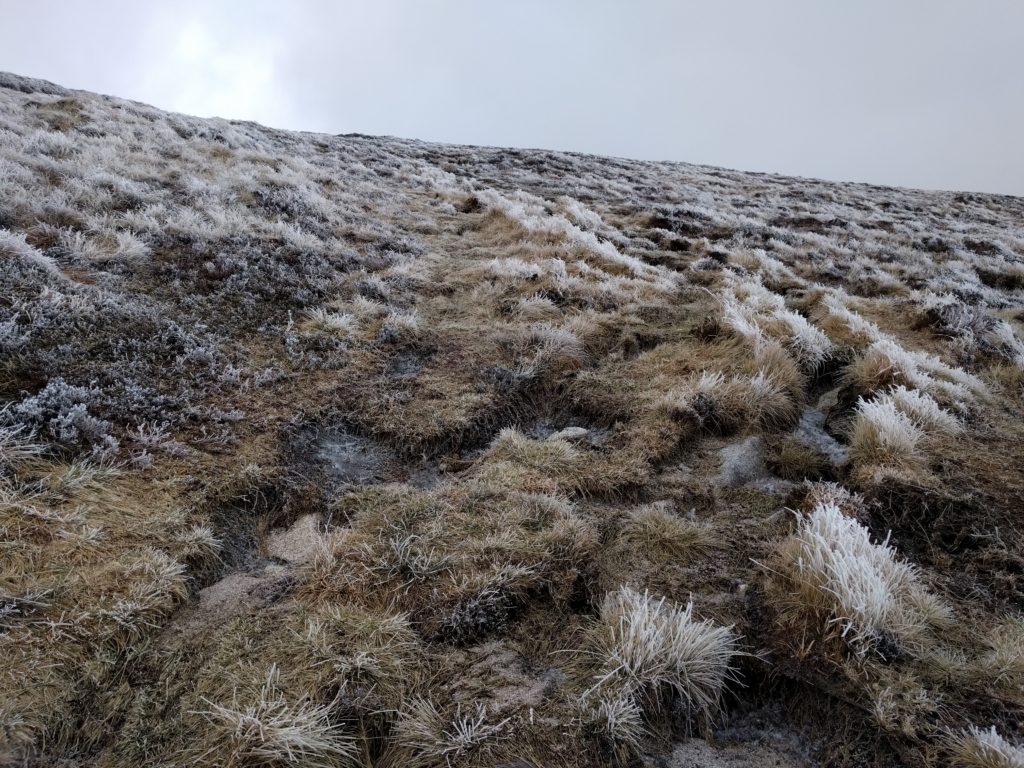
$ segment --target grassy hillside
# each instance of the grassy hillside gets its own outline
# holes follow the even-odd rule
[[[1024,406],[1024,199],[902,190],[553,152],[450,146],[388,138],[303,134],[161,112],[147,106],[0,73],[0,764],[79,766],[282,766],[901,765],[1024,766]]]

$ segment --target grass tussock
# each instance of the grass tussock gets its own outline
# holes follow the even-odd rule
[[[621,439],[626,445],[614,455],[602,449],[589,449],[554,435],[546,439],[531,438],[511,427],[500,432],[474,471],[479,482],[496,488],[521,489],[533,492],[553,494],[579,494],[585,496],[616,496],[644,483],[650,474],[651,452],[657,445],[644,441],[644,433],[624,434]]]
[[[840,641],[844,647],[856,654],[876,653],[885,658],[914,648],[930,625],[949,620],[941,605],[932,599],[913,566],[899,558],[888,542],[874,543],[867,528],[855,519],[846,515],[838,504],[831,501],[818,502],[807,516],[798,518],[797,531],[781,544],[769,572],[769,579],[776,590],[777,607],[783,622],[791,620],[806,621],[823,638]]]
[[[651,717],[656,716],[674,699],[679,700],[691,716],[706,725],[717,714],[724,688],[732,674],[730,664],[737,651],[738,639],[731,628],[694,618],[692,602],[683,608],[627,587],[606,594],[601,606],[600,623],[594,635],[595,653],[598,664],[593,685],[582,695],[585,703],[593,696],[599,697],[608,692],[617,699],[633,700]],[[629,722],[629,707],[615,709]],[[613,741],[627,741],[620,733]],[[600,711],[600,698],[596,705]]]
[[[194,746],[196,753],[190,760],[195,765],[214,766],[237,765],[272,766],[284,764],[297,764],[326,768],[353,763],[357,753],[354,742],[339,725],[331,724],[331,707],[314,705],[304,700],[290,705],[276,685],[280,672],[273,666],[260,690],[248,700],[240,701],[236,695],[229,706],[209,703],[209,709],[197,712],[209,725],[204,729],[205,743]]]
[[[1019,768],[1024,765],[1024,749],[1012,744],[999,734],[994,726],[986,730],[972,726],[949,737],[949,753],[956,764],[965,768]]]
[[[645,552],[656,558],[665,557],[676,559],[685,559],[706,554],[718,546],[714,531],[707,526],[682,518],[658,505],[648,505],[631,511],[624,520],[619,538],[629,546]]]
[[[475,708],[463,708],[460,703],[451,713],[444,713],[433,701],[419,698],[407,704],[399,714],[396,736],[399,747],[392,753],[390,765],[403,765],[431,768],[442,766],[481,766],[490,764],[500,752],[501,742],[510,735],[508,719],[497,720],[489,718],[486,707],[478,703]]]
[[[543,590],[555,601],[566,601],[577,588],[582,572],[586,571],[598,542],[597,530],[565,498],[554,493],[511,491],[478,477],[470,486],[429,493],[374,489],[353,495],[346,502],[360,507],[352,527],[326,540],[300,587],[303,598],[323,604],[335,600],[360,601],[368,606],[388,606],[406,611],[422,634],[443,642],[464,645],[501,633],[530,594]]]
[[[597,742],[603,754],[609,755],[615,762],[625,764],[638,753],[642,745],[644,738],[648,736],[648,729],[645,724],[643,712],[636,698],[627,691],[620,691],[600,696],[586,697],[580,701],[579,707],[580,711],[577,721],[586,737]]]
[[[773,473],[784,479],[798,482],[803,480],[818,481],[830,473],[830,466],[827,458],[818,450],[797,437],[789,436],[780,442],[770,447],[766,460]]]
[[[880,466],[910,469],[921,467],[923,460],[920,446],[926,434],[914,419],[898,408],[892,399],[883,399],[866,401],[862,399],[858,403],[850,440],[851,452],[854,461],[867,466]]]
[[[793,424],[798,414],[798,405],[783,383],[777,380],[765,369],[759,369],[752,376],[737,375],[727,379],[722,373],[705,371],[691,376],[683,386],[666,394],[661,405],[672,419],[712,432],[725,434],[749,427],[776,430]]]

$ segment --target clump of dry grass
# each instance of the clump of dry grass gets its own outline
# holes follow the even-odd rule
[[[747,370],[754,374],[763,372],[776,386],[795,400],[803,397],[808,378],[784,346],[774,339],[766,338],[754,346],[753,358],[747,362]]]
[[[373,702],[390,703],[398,701],[409,686],[409,681],[421,651],[421,645],[406,616],[402,614],[377,613],[353,606],[329,606],[308,616],[299,636],[300,648],[296,649],[310,665],[319,669],[319,676],[330,688],[337,687],[338,693],[351,699],[368,698]]]
[[[505,428],[498,434],[489,451],[489,458],[499,461],[508,460],[527,468],[536,470],[551,476],[564,476],[580,462],[580,451],[567,441],[561,439],[549,440],[541,440],[531,439],[515,429]]]
[[[860,464],[873,467],[880,466],[901,469],[915,469],[921,467],[924,460],[919,448],[925,434],[916,421],[898,408],[893,400],[885,398],[869,400],[859,399],[856,408],[856,416],[851,433],[850,444],[852,458]]]
[[[23,715],[4,706],[0,708],[0,761],[13,765],[19,761],[21,757],[29,752],[36,739],[36,735],[33,728]]]
[[[199,524],[194,524],[174,534],[171,549],[174,556],[189,568],[193,575],[206,574],[212,571],[220,562],[220,554],[223,544],[220,538],[209,525]]]
[[[743,399],[740,412],[745,413],[748,421],[768,429],[781,429],[793,425],[797,420],[799,413],[798,403],[782,382],[777,381],[767,370],[760,369],[742,384],[741,389]]]
[[[331,707],[304,700],[290,703],[278,686],[280,671],[272,665],[264,683],[254,695],[240,698],[236,691],[229,706],[207,701],[208,708],[197,712],[207,723],[201,742],[190,747],[190,764],[205,766],[230,766],[237,765],[270,766],[298,764],[320,768],[327,768],[354,763],[357,753],[354,739],[332,720]]]
[[[85,586],[90,591],[102,591],[97,597],[96,602],[77,617],[76,624],[96,639],[123,651],[150,632],[186,598],[185,566],[160,550],[149,548],[119,559],[100,569],[94,576],[97,584]]]
[[[978,658],[978,665],[985,676],[991,679],[1000,686],[1010,690],[1019,689],[1024,680],[1024,619],[1017,617],[1001,622],[985,635],[984,642],[988,649]]]
[[[913,419],[926,430],[955,434],[961,430],[961,422],[955,415],[943,409],[930,395],[899,385],[883,395],[883,399],[890,399],[897,409]]]
[[[339,599],[406,610],[420,633],[435,641],[466,645],[506,630],[527,595],[541,588],[556,602],[569,599],[599,542],[593,523],[577,514],[574,505],[555,493],[511,491],[507,482],[495,483],[488,474],[473,474],[467,483],[428,493],[399,488],[372,488],[348,494],[344,506],[356,509],[349,528],[330,537],[309,568],[299,592],[305,599],[320,604]],[[498,469],[506,480],[511,469],[500,461]]]
[[[828,337],[802,315],[786,307],[783,298],[756,281],[735,282],[724,293],[722,299],[722,323],[737,335],[745,339],[756,347],[771,339],[784,346],[804,371],[812,372],[818,369],[832,353],[833,345]]]
[[[535,293],[527,296],[520,296],[511,304],[510,309],[516,316],[525,321],[535,322],[556,320],[562,316],[562,312],[550,298]]]
[[[614,693],[581,699],[579,703],[579,712],[577,722],[587,737],[597,740],[603,752],[610,754],[616,762],[624,764],[639,752],[648,730],[643,721],[643,712],[635,697],[627,691],[619,691]]]
[[[0,481],[5,480],[19,467],[39,457],[45,452],[45,448],[28,429],[23,426],[8,425],[0,427]]]
[[[797,531],[781,544],[770,571],[777,588],[776,594],[783,619],[802,617],[809,620],[822,637],[838,638],[858,656],[874,651],[886,658],[919,642],[928,625],[947,618],[942,606],[929,595],[913,566],[899,559],[889,542],[873,543],[866,527],[844,513],[835,502],[825,501],[817,504],[808,516],[799,518]]]
[[[821,296],[814,308],[812,316],[820,327],[834,343],[853,349],[862,350],[873,342],[886,337],[877,324],[865,318],[859,313],[848,306],[849,297],[833,291]]]
[[[393,343],[401,341],[406,342],[418,340],[425,332],[418,313],[414,310],[405,310],[393,309],[384,317],[377,334],[377,338],[382,341]]]
[[[490,635],[498,634],[507,629],[514,611],[528,589],[540,582],[537,569],[528,566],[507,563],[493,565],[482,571],[464,575],[452,584],[450,591],[445,596],[447,604],[433,637],[454,644],[465,645]]]
[[[624,434],[622,441],[625,445],[614,455],[601,450],[591,450],[556,436],[546,439],[532,439],[513,427],[501,430],[473,471],[477,482],[492,488],[508,491],[516,490],[548,494],[615,495],[625,488],[642,484],[650,473],[650,460],[658,445],[644,439],[647,435],[641,431],[632,435]]]
[[[994,359],[1001,359],[1020,367],[1024,362],[1024,346],[1011,324],[1004,319],[994,316],[983,306],[966,304],[952,294],[938,294],[928,293],[920,302],[922,323],[933,328],[937,334],[951,339],[954,344],[969,351],[970,355],[981,355]]]
[[[682,518],[659,505],[647,505],[630,511],[626,517],[620,532],[620,539],[632,547],[636,547],[655,556],[665,556],[677,559],[683,559],[708,553],[718,546],[714,532],[707,526]]]
[[[948,750],[956,765],[965,768],[1024,768],[1024,749],[1012,744],[999,734],[994,726],[985,731],[973,725],[966,729],[950,735],[948,739]]]
[[[829,460],[819,451],[802,440],[792,435],[770,447],[765,458],[771,471],[783,479],[794,481],[807,480],[819,480],[829,472]]]
[[[600,665],[594,683],[583,696],[584,700],[609,690],[617,697],[633,697],[651,715],[658,713],[674,698],[679,698],[690,714],[706,723],[717,714],[723,689],[732,675],[730,661],[736,653],[738,639],[731,628],[694,618],[692,602],[684,608],[627,587],[606,594],[601,607],[599,627],[595,631],[595,652]]]
[[[981,380],[961,369],[948,365],[937,357],[924,352],[908,350],[892,339],[885,338],[874,342],[852,363],[847,367],[845,374],[847,381],[858,391],[864,394],[874,393],[887,386],[903,386],[931,396],[944,406],[966,413],[980,400],[988,396],[988,389]]]
[[[920,474],[924,467],[925,459],[924,448],[930,437],[941,434],[957,434],[962,428],[958,417],[943,408],[928,394],[899,385],[866,400],[861,397],[857,403],[850,439],[851,457],[864,470],[893,470]]]
[[[767,429],[777,429],[793,424],[798,414],[797,403],[784,384],[777,381],[768,370],[760,369],[750,376],[738,375],[728,378],[720,372],[705,371],[691,375],[684,385],[667,393],[660,402],[666,413],[675,420],[691,423],[700,428],[719,433],[727,433],[746,426],[756,426]]]
[[[800,508],[802,513],[808,515],[818,506],[824,504],[832,504],[838,507],[843,514],[849,517],[863,521],[866,514],[864,498],[860,495],[835,482],[819,482],[807,484],[807,493]]]
[[[577,335],[569,327],[561,327],[545,321],[531,324],[528,329],[527,340],[535,349],[530,365],[538,370],[548,372],[565,372],[577,370],[586,362],[587,357],[583,344]]]
[[[307,329],[322,331],[336,336],[343,339],[351,339],[356,337],[359,331],[359,321],[353,314],[345,312],[335,312],[322,308],[316,308],[308,311],[305,325]]]
[[[684,386],[668,393],[663,399],[662,404],[668,415],[677,420],[691,420],[699,426],[722,430],[733,427],[739,421],[735,412],[737,399],[732,389],[727,387],[725,377],[721,372],[703,371],[698,374],[692,374]]]
[[[432,700],[420,698],[409,702],[399,713],[396,729],[396,745],[386,758],[388,765],[421,768],[437,768],[456,765],[479,766],[491,764],[503,739],[510,735],[509,719],[495,720],[489,717],[485,706],[479,703],[473,708],[457,705],[451,713],[444,713]]]
[[[924,687],[913,674],[904,673],[890,676],[885,676],[880,680],[867,686],[872,700],[871,714],[874,721],[882,731],[912,739],[920,736],[922,732],[928,729],[927,719],[932,718],[938,713],[939,703],[933,692]]]

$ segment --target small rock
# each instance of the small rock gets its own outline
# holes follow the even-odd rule
[[[291,563],[301,564],[311,559],[315,551],[318,538],[318,529],[319,517],[314,514],[309,514],[299,517],[288,529],[273,532],[268,536],[267,549],[269,555]]]
[[[587,440],[590,433],[588,429],[576,426],[571,426],[563,429],[550,435],[546,440],[562,440],[570,442],[581,442]]]
[[[763,440],[757,436],[752,436],[741,442],[722,448],[720,452],[721,460],[721,470],[718,480],[719,484],[726,486],[739,486],[768,476],[769,473],[765,464]]]

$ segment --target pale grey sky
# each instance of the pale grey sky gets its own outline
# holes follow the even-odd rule
[[[112,94],[191,114],[249,119],[278,127],[338,133],[359,132],[460,143],[562,149],[647,159],[678,160],[752,170],[906,186],[1024,194],[1024,0],[541,0],[478,2],[450,0],[285,1],[139,0],[0,0],[0,69],[47,79],[68,86]]]

